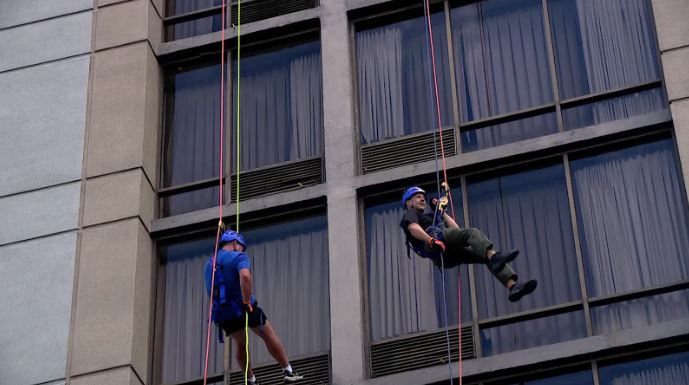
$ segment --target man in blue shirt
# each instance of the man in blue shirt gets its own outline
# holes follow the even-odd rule
[[[278,336],[252,294],[251,264],[249,258],[244,252],[246,248],[246,243],[242,235],[232,230],[228,230],[222,234],[216,258],[216,265],[215,279],[213,287],[213,300],[212,319],[222,330],[236,342],[236,359],[242,368],[246,367],[245,344],[245,331],[246,315],[248,315],[248,325],[254,333],[263,339],[267,349],[283,369],[283,375],[285,383],[294,383],[304,379],[290,365],[284,348]],[[213,269],[211,256],[205,268],[205,278],[207,294],[211,295],[211,284]],[[253,385],[258,384],[250,366],[248,372],[248,382]]]

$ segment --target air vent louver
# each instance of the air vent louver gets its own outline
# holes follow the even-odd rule
[[[319,157],[300,161],[243,172],[240,173],[240,200],[281,192],[299,189],[305,187],[323,183],[322,158]],[[231,189],[233,200],[236,195],[237,180],[236,175],[232,175],[231,184]]]
[[[329,354],[301,359],[291,360],[291,364],[300,374],[304,376],[304,380],[298,384],[313,385],[330,384],[330,365]],[[262,385],[278,384],[282,385],[284,382],[282,375],[281,368],[276,364],[257,367],[253,369],[256,376]],[[230,375],[230,385],[244,385],[243,372],[232,372]]]
[[[406,164],[415,163],[422,161],[431,160],[435,158],[434,142],[434,132],[430,132],[423,134],[400,138],[400,139],[371,144],[362,146],[361,151],[361,165],[363,174],[396,167]],[[451,156],[456,154],[456,150],[454,130],[450,129],[445,129],[442,136],[445,156]],[[435,139],[436,146],[440,157],[440,137],[436,132]]]
[[[317,0],[253,0],[251,1],[242,1],[241,10],[241,20],[243,24],[278,16],[316,7],[319,5]],[[237,21],[236,2],[233,2],[232,23],[237,26]]]

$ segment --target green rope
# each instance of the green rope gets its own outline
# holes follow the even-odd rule
[[[244,374],[245,381],[245,385],[248,385],[248,380],[249,358],[249,348],[248,321],[249,313],[245,311],[245,346],[246,354],[245,375]]]
[[[239,195],[240,187],[240,99],[240,81],[241,37],[241,0],[238,0],[237,5],[237,94],[236,117],[236,223],[235,230],[239,233],[240,193]]]

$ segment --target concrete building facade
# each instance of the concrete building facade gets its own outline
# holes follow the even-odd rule
[[[217,28],[176,39],[170,25],[217,15],[217,4],[210,2],[199,8],[173,14],[163,0],[0,0],[0,165],[0,306],[0,384],[159,384],[198,383],[198,375],[166,381],[162,369],[170,348],[164,341],[164,264],[173,257],[161,251],[173,243],[213,237],[218,209],[211,204],[172,214],[170,196],[215,186],[218,174],[183,183],[166,183],[166,133],[170,133],[171,80],[189,60],[195,65],[219,54],[221,35]],[[371,269],[367,246],[367,209],[401,194],[403,187],[412,183],[433,184],[437,164],[430,158],[368,171],[362,169],[361,125],[355,37],[364,24],[406,19],[397,10],[422,15],[420,2],[390,2],[379,0],[320,0],[315,6],[242,23],[241,34],[247,43],[268,51],[271,43],[309,32],[317,36],[322,86],[322,150],[319,155],[320,182],[258,193],[238,203],[225,203],[225,223],[233,224],[237,213],[248,221],[247,228],[260,230],[266,222],[285,223],[313,215],[325,217],[327,285],[323,296],[327,335],[326,380],[334,384],[444,384],[457,375],[457,366],[436,361],[422,367],[396,368],[394,362],[378,373],[371,353],[386,340],[372,338]],[[606,333],[594,332],[591,308],[689,289],[689,277],[597,298],[588,298],[581,250],[577,249],[576,287],[581,284],[583,295],[574,300],[481,319],[477,299],[479,267],[470,269],[463,288],[471,300],[468,319],[460,319],[477,347],[462,363],[466,383],[527,383],[580,370],[589,371],[596,385],[607,383],[597,367],[667,354],[684,354],[689,348],[689,316]],[[683,195],[677,209],[686,214],[689,175],[689,2],[685,0],[650,0],[662,79],[641,85],[630,94],[658,88],[666,97],[666,107],[641,116],[570,130],[563,129],[563,111],[589,100],[567,102],[552,79],[553,103],[517,112],[527,118],[543,112],[555,114],[559,132],[500,145],[496,150],[461,151],[462,112],[454,89],[450,126],[457,132],[454,146],[460,150],[447,156],[447,167],[464,201],[459,215],[470,219],[468,179],[478,172],[490,172],[557,155],[565,157],[568,203],[573,210],[570,152],[627,141],[651,142],[660,137],[671,142],[682,174],[676,180]],[[584,334],[571,339],[489,354],[481,330],[568,312],[581,311]],[[432,8],[449,24],[454,2],[438,1]],[[231,369],[229,348],[219,347],[220,368]],[[549,39],[544,59],[554,69],[557,55]],[[237,28],[227,29],[228,52],[237,41]],[[592,95],[592,102],[627,92],[614,89],[610,95]],[[310,359],[307,347],[297,361],[306,367]],[[390,341],[400,340],[417,334],[402,332]],[[495,125],[512,119],[507,114],[496,117]],[[228,90],[233,87],[232,71],[228,71]],[[686,254],[677,260],[684,266],[689,259]],[[460,82],[452,70],[452,87]],[[232,171],[224,172],[233,187]],[[225,127],[232,132],[231,113]],[[256,178],[269,179],[271,174],[257,174]],[[572,227],[583,226],[572,216]],[[247,172],[247,187],[255,182]],[[228,191],[223,202],[233,202]],[[234,143],[228,133],[227,149]],[[553,36],[546,21],[546,35]]]

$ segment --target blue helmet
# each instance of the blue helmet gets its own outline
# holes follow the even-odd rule
[[[236,241],[242,245],[246,250],[247,246],[246,241],[245,241],[243,236],[239,233],[232,230],[226,230],[222,235],[220,239],[220,244],[227,243],[234,241]]]
[[[403,208],[406,208],[406,201],[410,199],[415,195],[419,193],[424,194],[425,196],[426,192],[424,190],[416,186],[414,186],[406,189],[403,195],[402,200],[402,204]]]

